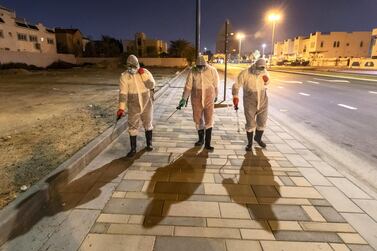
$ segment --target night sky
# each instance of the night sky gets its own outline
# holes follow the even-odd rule
[[[195,26],[195,0],[108,0],[104,1],[88,0],[66,0],[62,1],[54,0],[0,0],[0,5],[16,10],[17,16],[25,18],[31,22],[40,22],[50,27],[77,27],[86,35],[95,39],[103,35],[110,35],[120,39],[132,38],[135,32],[142,31],[146,33],[148,37],[162,39],[167,41],[182,38],[194,42]],[[216,36],[225,19],[229,18],[235,30],[243,31],[247,36],[243,48],[247,50],[258,48],[263,42],[270,43],[271,31],[270,25],[265,22],[265,14],[269,9],[278,8],[282,10],[284,17],[277,29],[277,39],[281,40],[299,35],[307,35],[312,32],[317,31],[368,31],[377,27],[377,0],[257,0],[202,0],[202,46],[214,50]]]

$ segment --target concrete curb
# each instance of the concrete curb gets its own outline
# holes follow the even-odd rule
[[[269,69],[269,71],[273,72],[277,72],[295,74],[304,75],[322,77],[340,78],[342,79],[357,80],[361,81],[376,82],[377,84],[377,79],[373,79],[361,78],[349,76],[342,76],[326,74],[316,73],[307,72],[293,71],[285,70]]]
[[[0,211],[0,247],[7,241],[13,232],[21,229],[32,217],[40,212],[49,199],[48,184],[46,181],[64,171],[68,176],[68,180],[72,179],[99,154],[117,138],[128,128],[126,118],[122,118],[118,123],[116,128],[111,127],[101,134],[63,163],[52,172],[27,190],[25,193],[23,193],[12,202]],[[180,76],[187,71],[187,68],[177,74],[155,93],[155,99],[157,99],[163,95],[170,85],[173,82]],[[22,215],[22,220],[18,214],[19,210],[26,213]]]

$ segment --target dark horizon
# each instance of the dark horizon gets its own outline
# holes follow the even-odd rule
[[[263,1],[235,0],[231,2],[224,0],[202,0],[202,37],[201,42],[202,48],[207,47],[214,52],[216,36],[226,18],[230,20],[235,30],[246,33],[247,37],[243,44],[243,51],[250,51],[254,49],[259,49],[262,43],[271,44],[271,25],[265,21],[265,13],[271,9],[280,9],[283,14],[283,20],[278,24],[276,41],[280,41],[300,35],[306,36],[315,31],[327,32],[334,31],[370,31],[377,26],[377,16],[374,12],[377,8],[377,1],[363,0],[356,1],[348,0],[334,0],[330,1],[322,0],[313,1],[307,0],[267,0]],[[101,1],[77,1],[69,0],[57,3],[45,0],[33,2],[18,0],[2,0],[0,5],[15,10],[18,17],[21,17],[32,23],[40,22],[49,27],[78,28],[87,36],[97,39],[102,35],[108,35],[120,39],[127,39],[132,38],[136,32],[145,32],[148,37],[168,41],[182,38],[194,43],[195,29],[195,1],[179,0],[170,0],[160,1],[146,0],[136,4],[132,1],[123,1],[109,0],[105,2]]]

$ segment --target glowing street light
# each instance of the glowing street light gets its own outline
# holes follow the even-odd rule
[[[264,43],[262,45],[262,57],[265,58],[265,49],[267,45]]]
[[[240,40],[239,41],[239,57],[241,60],[241,51],[242,41],[245,37],[245,34],[241,32],[238,32],[236,35],[236,39]]]
[[[270,12],[267,16],[268,21],[272,23],[272,40],[271,49],[270,64],[271,66],[272,57],[274,53],[274,49],[275,31],[277,22],[281,20],[281,14],[277,12]]]

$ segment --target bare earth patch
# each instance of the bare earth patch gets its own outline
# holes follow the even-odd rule
[[[29,187],[53,170],[92,140],[108,128],[113,125],[118,102],[118,82],[122,69],[77,68],[77,69],[50,71],[30,73],[0,73],[0,194],[0,209],[15,199],[20,192],[23,185]],[[174,75],[177,69],[150,68],[155,77],[160,87]]]

